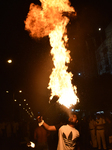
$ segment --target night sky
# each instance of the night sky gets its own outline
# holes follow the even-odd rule
[[[6,0],[1,2],[0,17],[1,22],[0,27],[1,27],[0,34],[1,38],[0,51],[0,71],[1,69],[0,78],[0,100],[4,108],[0,107],[2,111],[5,110],[5,105],[10,104],[10,100],[7,102],[5,92],[7,89],[11,93],[17,93],[17,91],[21,89],[23,92],[23,97],[27,99],[28,102],[34,113],[37,113],[38,111],[42,111],[50,105],[48,103],[50,92],[47,88],[49,80],[49,76],[52,70],[53,65],[52,62],[50,52],[51,47],[50,46],[48,36],[41,39],[34,39],[30,37],[28,32],[24,30],[25,25],[24,24],[27,14],[29,10],[30,3],[40,4],[39,0],[18,0],[20,1],[12,0],[10,1]],[[81,67],[82,65],[80,61],[85,53],[80,47],[81,43],[84,39],[87,34],[91,35],[95,34],[99,27],[104,28],[110,23],[112,16],[111,1],[107,0],[80,0],[82,1],[75,0],[71,0],[71,4],[75,9],[77,13],[77,17],[75,19],[71,18],[69,23],[67,27],[68,29],[69,44],[68,49],[71,49],[72,64],[70,67],[70,71],[74,73],[82,72]],[[8,64],[7,61],[8,59],[12,59],[12,64]],[[78,42],[74,42],[74,38],[78,38]],[[75,78],[74,81],[75,84]],[[77,83],[78,86],[78,82]]]

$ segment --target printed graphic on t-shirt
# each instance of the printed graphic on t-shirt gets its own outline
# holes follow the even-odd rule
[[[71,131],[68,137],[68,139],[65,134],[64,132],[62,136],[64,141],[64,142],[67,148],[71,150],[75,148],[77,138],[76,138],[72,140],[73,135],[72,131]]]

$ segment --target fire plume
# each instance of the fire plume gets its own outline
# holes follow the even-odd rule
[[[74,8],[70,6],[70,4],[69,0],[40,0],[41,4],[41,6],[33,4],[33,3],[30,5],[29,12],[26,19],[25,24],[25,30],[29,30],[30,36],[36,38],[40,38],[45,36],[49,36],[50,44],[52,48],[51,50],[51,54],[53,58],[53,61],[54,67],[50,76],[50,80],[48,85],[48,89],[50,89],[51,91],[50,101],[56,94],[59,98],[58,101],[59,103],[64,105],[69,108],[70,106],[75,105],[78,101],[78,97],[76,96],[77,90],[76,86],[72,86],[72,79],[73,75],[71,72],[67,72],[68,67],[67,64],[70,63],[70,51],[66,49],[67,41],[68,43],[67,31],[66,27],[69,21],[69,18],[63,14],[66,13],[70,14],[75,14],[75,12]]]

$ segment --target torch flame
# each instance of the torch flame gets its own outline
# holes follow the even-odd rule
[[[50,80],[48,85],[48,89],[50,89],[51,91],[50,101],[56,94],[59,98],[58,101],[59,103],[64,105],[69,108],[70,106],[75,105],[78,101],[78,97],[76,96],[77,90],[76,86],[72,86],[72,79],[73,75],[71,72],[67,72],[68,67],[67,64],[70,63],[70,51],[65,48],[68,42],[67,31],[66,27],[69,21],[69,18],[63,15],[64,12],[70,13],[75,12],[74,8],[70,6],[70,4],[69,0],[41,0],[39,1],[43,4],[40,6],[36,5],[32,3],[30,6],[30,9],[25,22],[25,29],[29,31],[31,36],[35,38],[38,38],[43,37],[48,35],[50,40],[50,44],[52,48],[51,50],[51,54],[53,57],[53,61],[54,67],[50,76]]]
[[[27,142],[27,146],[30,147],[35,148],[35,143],[34,143],[30,141],[28,144]]]

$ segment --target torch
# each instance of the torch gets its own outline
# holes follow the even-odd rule
[[[30,141],[28,144],[27,142],[27,146],[30,147],[35,148],[35,143],[34,143]]]

